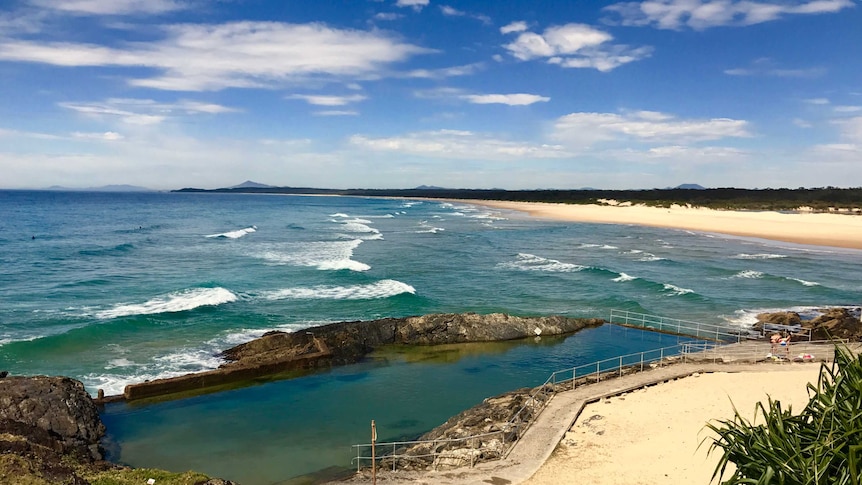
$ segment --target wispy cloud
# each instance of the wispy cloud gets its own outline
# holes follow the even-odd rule
[[[447,16],[464,17],[470,18],[478,20],[487,25],[491,24],[491,18],[486,15],[482,14],[477,14],[459,10],[453,7],[446,5],[441,5],[440,9],[443,14]]]
[[[404,8],[411,7],[416,11],[420,11],[426,6],[430,4],[430,0],[396,0],[395,6]]]
[[[789,15],[799,15],[833,13],[855,6],[853,0],[821,0],[770,2],[750,0],[647,0],[640,2],[623,2],[608,6],[602,9],[612,15],[605,20],[609,23],[618,23],[629,26],[650,26],[661,29],[679,30],[685,27],[700,30],[721,26],[747,26],[776,20]]]
[[[474,63],[471,64],[434,69],[417,69],[411,70],[398,76],[402,77],[426,79],[442,79],[452,77],[471,75],[483,68],[485,63]]]
[[[830,104],[830,100],[827,98],[811,98],[803,100],[803,101],[808,104],[819,105],[826,105]]]
[[[95,140],[108,141],[116,141],[124,139],[124,136],[116,132],[108,131],[109,132],[98,133],[94,133],[74,132],[72,136],[79,139]]]
[[[572,154],[564,149],[562,145],[538,144],[508,140],[469,131],[453,130],[439,130],[435,131],[415,132],[400,136],[375,138],[359,135],[352,136],[349,140],[354,147],[375,151],[397,153],[438,158],[474,160],[513,161],[536,159],[553,159],[570,157]]]
[[[217,114],[235,112],[240,110],[217,104],[188,100],[183,100],[173,103],[158,102],[150,99],[111,98],[101,102],[69,102],[59,103],[61,107],[86,115],[101,118],[111,118],[118,119],[125,123],[135,125],[149,125],[158,124],[170,117],[181,115],[210,114]]]
[[[355,116],[359,115],[359,112],[354,110],[320,110],[322,111],[317,111],[312,114],[319,116]]]
[[[715,140],[731,137],[752,137],[747,121],[723,118],[701,119],[680,119],[670,114],[648,111],[639,111],[623,114],[582,112],[565,115],[556,120],[551,136],[555,140],[581,148],[589,148],[598,143],[618,141],[633,141],[645,143],[671,143],[681,145],[688,143]]]
[[[363,95],[356,94],[343,96],[331,95],[307,95],[295,94],[293,95],[286,96],[286,99],[298,99],[306,101],[308,104],[320,106],[341,106],[365,100],[367,97]]]
[[[508,24],[500,28],[500,32],[505,35],[506,34],[521,32],[526,31],[528,28],[527,23],[523,21],[516,21]]]
[[[374,20],[387,21],[392,21],[397,20],[405,16],[401,14],[389,12],[381,12],[374,15],[373,18]]]
[[[164,28],[165,38],[149,44],[136,43],[123,47],[108,47],[91,44],[29,41],[25,40],[0,40],[0,60],[40,63],[62,66],[99,66],[148,67],[160,72],[154,76],[128,79],[130,85],[165,90],[192,91],[218,90],[228,88],[268,87],[311,79],[341,79],[381,72],[388,65],[405,60],[414,55],[431,52],[427,49],[399,41],[384,33],[332,28],[322,24],[288,24],[273,22],[236,22],[216,25],[176,25]]]
[[[140,14],[157,14],[185,9],[190,7],[189,2],[174,0],[112,0],[108,1],[102,0],[29,0],[29,4],[38,7],[78,15],[117,15]]]
[[[824,76],[828,71],[824,68],[820,67],[800,68],[793,69],[779,67],[771,58],[762,58],[754,61],[747,67],[735,68],[725,70],[724,73],[733,76],[764,76],[788,78],[815,78]]]
[[[539,102],[547,102],[551,98],[543,96],[523,93],[518,93],[514,94],[499,94],[465,95],[459,96],[473,104],[503,104],[513,106],[524,106],[533,104]]]
[[[627,63],[643,59],[651,55],[653,48],[646,46],[635,48],[619,44],[611,44],[613,35],[589,25],[572,23],[548,28],[541,34],[530,32],[521,32],[514,41],[503,46],[516,58],[523,61],[538,59],[544,59],[549,63],[568,68],[592,68],[603,72],[607,72]]]

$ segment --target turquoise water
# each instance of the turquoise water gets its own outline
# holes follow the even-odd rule
[[[860,304],[862,252],[632,226],[549,222],[462,204],[381,199],[220,194],[125,194],[0,191],[0,369],[17,374],[66,374],[82,380],[90,392],[119,393],[127,383],[213,368],[220,364],[215,352],[273,329],[296,330],[320,323],[441,312],[506,312],[521,315],[564,314],[579,317],[605,317],[614,308],[732,326],[750,326],[759,310]],[[604,330],[577,335],[557,345],[516,347],[509,351],[465,357],[450,365],[402,363],[397,356],[306,378],[141,408],[107,409],[105,417],[116,445],[115,455],[128,464],[196,469],[233,478],[238,465],[221,467],[225,456],[248,447],[263,450],[259,435],[271,429],[287,442],[323,441],[323,426],[361,430],[372,419],[385,422],[388,417],[367,410],[381,407],[392,420],[388,436],[417,435],[484,397],[519,386],[540,384],[551,371],[619,354],[618,341],[633,339]],[[277,456],[288,465],[257,465],[256,469],[277,469],[278,473],[242,484],[269,483],[319,467],[320,462]],[[330,461],[357,440],[347,431],[325,435],[339,442],[310,454]],[[382,393],[367,386],[377,381],[391,402],[355,411],[328,408],[338,402],[360,403]],[[193,450],[217,444],[173,448],[200,434],[225,447],[197,459]],[[258,401],[274,406],[251,412],[268,424],[248,424],[237,410],[259,393]],[[438,387],[415,384],[452,374],[477,375],[488,385],[442,379]],[[514,361],[498,373],[491,363],[469,363],[482,358]],[[280,416],[295,416],[299,421],[269,426]],[[665,344],[646,340],[638,350]],[[533,370],[519,374],[517,363]],[[157,434],[175,438],[157,443]],[[409,395],[404,404],[392,396]],[[595,350],[579,356],[582,346]],[[458,370],[460,365],[485,371]]]

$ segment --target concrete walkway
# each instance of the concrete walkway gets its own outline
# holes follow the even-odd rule
[[[411,472],[407,471],[385,472],[378,475],[377,482],[391,484],[397,483],[457,485],[488,484],[497,485],[518,484],[530,478],[546,461],[568,431],[572,427],[587,404],[606,398],[656,384],[690,376],[696,373],[762,371],[767,370],[777,372],[799,369],[800,366],[818,366],[823,359],[832,359],[833,345],[804,344],[792,349],[792,356],[803,352],[815,354],[819,362],[800,363],[783,360],[764,363],[753,363],[755,354],[759,360],[771,351],[770,344],[761,342],[745,342],[727,346],[722,350],[725,355],[712,355],[700,362],[688,362],[662,366],[578,387],[573,390],[560,392],[553,397],[538,418],[504,459],[479,464],[472,468],[462,468],[444,471]],[[347,480],[352,483],[371,483],[369,473]],[[859,352],[856,344],[852,350]]]

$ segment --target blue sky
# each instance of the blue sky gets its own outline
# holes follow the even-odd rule
[[[78,187],[129,183],[159,189],[230,186],[248,179],[273,185],[345,188],[406,188],[423,184],[467,188],[649,188],[691,183],[712,187],[776,187],[860,186],[862,178],[862,6],[858,0],[660,0],[615,2],[547,0],[470,1],[459,0],[0,0],[0,188]]]

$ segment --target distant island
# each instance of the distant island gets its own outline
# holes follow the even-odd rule
[[[425,198],[563,203],[568,204],[603,204],[609,201],[623,201],[655,207],[669,207],[675,204],[729,210],[796,211],[801,209],[818,212],[837,211],[859,213],[862,206],[862,187],[852,188],[825,187],[821,188],[772,189],[705,188],[697,184],[684,184],[674,188],[637,190],[609,190],[593,189],[559,190],[551,189],[529,190],[479,189],[454,189],[422,185],[411,189],[329,189],[305,187],[276,187],[248,181],[237,186],[215,189],[183,188],[172,192],[292,194],[297,195],[331,195],[377,197]]]

